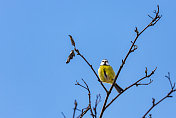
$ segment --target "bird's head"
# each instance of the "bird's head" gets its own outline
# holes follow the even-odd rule
[[[107,59],[103,59],[100,64],[101,65],[109,65],[108,60]]]

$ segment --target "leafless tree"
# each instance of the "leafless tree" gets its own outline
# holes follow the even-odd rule
[[[151,20],[151,22],[144,28],[143,28],[140,32],[136,26],[135,30],[136,36],[132,42],[131,40],[131,46],[129,50],[124,59],[122,59],[122,61],[121,65],[118,70],[114,79],[114,81],[109,90],[106,89],[106,88],[100,80],[100,79],[93,67],[84,56],[80,53],[79,49],[76,48],[76,45],[74,40],[72,36],[70,35],[69,35],[71,42],[71,43],[74,48],[75,49],[71,50],[70,55],[69,55],[67,60],[66,63],[69,63],[71,59],[73,59],[75,55],[75,53],[81,57],[88,65],[91,69],[95,75],[98,81],[106,92],[106,96],[101,110],[99,118],[102,118],[103,115],[106,110],[117,98],[123,94],[129,89],[134,86],[146,86],[152,83],[154,81],[152,80],[150,78],[148,83],[140,83],[144,80],[151,77],[155,72],[157,68],[157,67],[151,71],[149,74],[147,67],[146,68],[145,72],[145,76],[144,76],[140,78],[135,82],[129,86],[125,88],[123,92],[120,93],[111,100],[109,101],[111,102],[107,103],[108,100],[114,85],[115,85],[116,81],[120,74],[120,73],[124,66],[130,54],[131,54],[139,47],[135,44],[138,39],[143,33],[145,31],[149,28],[153,26],[159,21],[162,16],[159,13],[159,4],[154,12],[155,15],[153,17],[149,15],[148,15]],[[78,118],[82,118],[89,110],[92,118],[97,118],[97,107],[100,101],[101,101],[101,97],[99,93],[99,95],[97,95],[96,100],[94,103],[94,107],[92,106],[91,95],[91,91],[89,88],[88,84],[82,79],[84,85],[78,82],[77,81],[75,85],[77,85],[86,90],[87,90],[88,94],[88,104],[86,108],[81,109],[81,110],[77,108],[78,106],[78,104],[76,100],[75,101],[75,105],[73,114],[73,118],[75,118],[75,115],[76,111],[80,111],[80,115],[76,117]],[[172,97],[171,94],[176,91],[175,86],[175,82],[173,85],[170,79],[170,75],[169,73],[167,77],[170,83],[171,89],[167,95],[163,98],[157,102],[156,103],[154,97],[152,103],[152,105],[149,109],[142,117],[143,118],[145,118],[152,109],[157,105],[167,98]],[[151,114],[149,114],[149,117],[151,117]],[[64,113],[63,116],[65,117]]]

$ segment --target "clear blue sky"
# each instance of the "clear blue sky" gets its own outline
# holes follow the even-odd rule
[[[95,76],[83,60],[78,55],[66,66],[65,62],[72,48],[68,35],[71,34],[75,40],[76,44],[80,51],[89,61],[97,72],[101,60],[107,58],[115,71],[117,71],[131,44],[130,41],[135,38],[134,28],[137,26],[140,30],[148,24],[151,20],[147,15],[157,8],[157,4],[159,4],[163,18],[153,27],[144,32],[137,42],[138,50],[129,57],[117,81],[120,86],[124,88],[128,86],[140,78],[144,76],[145,66],[150,71],[157,66],[158,68],[156,72],[151,78],[155,81],[149,86],[134,87],[117,99],[111,107],[104,113],[104,118],[140,118],[151,105],[152,97],[156,98],[156,101],[167,93],[170,88],[168,80],[164,76],[170,71],[172,81],[176,82],[175,62],[176,58],[175,54],[176,46],[175,34],[176,20],[175,12],[176,14],[175,0],[144,0],[123,1],[111,0],[29,0],[0,0],[0,118],[62,118],[61,111],[69,118],[72,117],[74,104],[74,100],[77,99],[79,108],[84,108],[87,104],[87,92],[79,87],[74,85],[76,80],[81,81],[81,77],[87,82],[92,92],[92,98],[94,99],[99,92],[102,96],[102,101],[98,109],[100,112],[105,96],[105,92],[99,84]],[[151,112],[154,118],[171,118],[175,117],[176,101],[176,94],[173,99],[168,99],[159,105]],[[111,98],[117,94],[114,88]],[[110,86],[106,84],[108,89]]]

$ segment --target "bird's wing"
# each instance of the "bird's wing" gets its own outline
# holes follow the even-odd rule
[[[103,70],[104,73],[104,77],[107,79],[108,78],[105,68]]]

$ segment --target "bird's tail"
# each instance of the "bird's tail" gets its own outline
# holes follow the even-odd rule
[[[119,85],[118,86],[116,82],[114,86],[118,93],[122,93],[123,91],[123,90]]]

